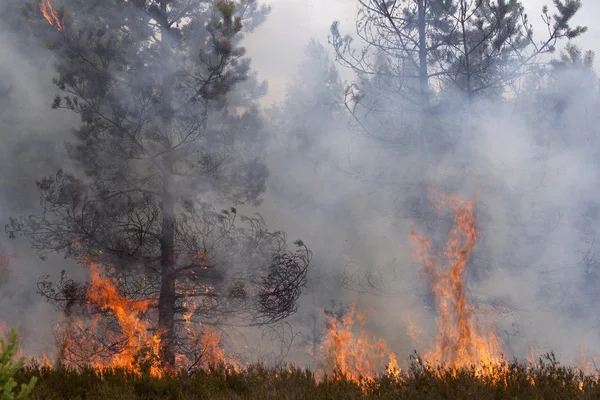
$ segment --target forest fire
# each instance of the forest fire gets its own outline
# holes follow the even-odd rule
[[[62,20],[58,12],[53,9],[52,5],[50,0],[43,0],[40,4],[40,10],[47,21],[59,31],[62,31],[64,27]]]
[[[104,311],[110,310],[116,317],[120,325],[125,345],[121,352],[117,353],[109,362],[108,366],[115,367],[130,368],[134,363],[135,357],[137,352],[144,347],[153,350],[153,355],[158,358],[157,348],[158,336],[148,334],[148,323],[140,318],[140,314],[144,313],[148,309],[149,301],[130,301],[122,297],[117,293],[117,289],[107,278],[102,276],[99,270],[92,264],[90,268],[91,275],[90,280],[91,287],[88,291],[89,300]],[[154,375],[160,375],[160,371],[154,367],[150,374]]]
[[[477,308],[469,302],[465,274],[470,256],[476,244],[477,234],[474,206],[475,198],[468,200],[432,192],[432,198],[439,212],[449,208],[452,212],[453,224],[443,252],[448,263],[442,263],[434,253],[431,239],[419,235],[413,231],[411,235],[419,261],[435,295],[437,316],[437,333],[430,344],[423,340],[423,333],[413,320],[407,328],[416,346],[425,348],[425,356],[415,360],[435,374],[445,374],[449,370],[454,377],[461,370],[472,370],[476,377],[486,379],[501,385],[507,385],[508,367],[503,358],[500,340],[491,327],[482,328],[476,314]],[[153,299],[131,300],[122,296],[112,278],[104,273],[90,260],[81,260],[90,272],[86,301],[87,315],[77,318],[66,312],[67,322],[60,331],[60,365],[74,367],[92,367],[101,373],[115,368],[129,371],[139,375],[145,371],[155,378],[168,374],[160,363],[160,337],[151,326],[147,314],[155,305]],[[366,387],[383,373],[397,382],[410,378],[401,368],[396,356],[385,342],[369,335],[366,328],[367,314],[359,311],[356,302],[341,317],[327,316],[327,323],[320,356],[323,368],[315,372],[319,378],[326,374],[345,379]],[[208,371],[211,366],[225,365],[229,371],[241,372],[245,367],[237,358],[227,353],[222,344],[222,336],[216,327],[193,322],[192,318],[198,306],[193,297],[184,295],[182,319],[190,348],[197,350],[198,355],[193,362],[183,354],[177,354],[177,369],[201,368]],[[578,367],[587,374],[594,374],[595,364],[588,359],[588,348],[583,348]],[[530,369],[537,367],[530,348]],[[533,374],[526,379],[532,386],[537,384]],[[112,323],[102,320],[108,315],[113,317]],[[583,391],[584,384],[580,381],[578,388]]]
[[[107,369],[122,368],[136,373],[140,372],[140,357],[151,360],[150,373],[154,376],[160,376],[163,372],[157,367],[159,336],[151,334],[148,322],[142,317],[149,307],[150,301],[134,301],[126,299],[119,294],[116,287],[108,277],[103,275],[95,265],[89,263],[90,277],[90,285],[87,291],[88,309],[97,308],[101,313],[90,313],[92,320],[88,325],[84,320],[68,316],[68,320],[59,332],[62,362],[74,367],[91,366],[101,371]],[[119,329],[107,329],[100,317],[108,313],[113,316]]]
[[[431,365],[443,364],[455,370],[465,367],[476,366],[481,374],[488,376],[499,373],[502,357],[500,343],[491,328],[482,330],[475,314],[476,308],[470,304],[466,294],[465,273],[469,257],[476,244],[477,234],[474,206],[475,199],[467,201],[457,197],[433,193],[433,199],[439,212],[449,207],[453,213],[453,224],[444,251],[448,263],[444,266],[434,254],[430,239],[411,233],[417,256],[430,283],[436,299],[438,333],[432,345],[428,346],[422,342],[419,327],[412,321],[407,331],[417,345],[430,347],[424,358]],[[60,331],[61,362],[74,367],[91,366],[99,370],[121,368],[140,374],[142,364],[147,365],[152,376],[161,376],[166,372],[161,368],[159,355],[160,339],[145,316],[154,305],[153,299],[131,300],[120,295],[116,284],[89,259],[81,259],[90,272],[86,302],[88,315],[78,319],[67,313],[67,321]],[[349,311],[340,318],[329,317],[321,351],[325,374],[333,372],[347,379],[359,383],[375,379],[384,370],[391,376],[399,378],[402,374],[395,355],[383,340],[377,340],[367,334],[365,327],[367,315],[359,311],[354,303]],[[192,318],[198,306],[192,297],[183,292],[182,316],[186,336],[191,346],[201,355],[192,364],[203,369],[211,365],[225,364],[241,370],[241,364],[233,357],[229,357],[221,345],[221,336],[216,328],[200,324],[194,325]],[[180,353],[176,362],[179,368],[190,368],[190,361]],[[198,253],[197,259],[205,258],[205,253]],[[92,321],[86,324],[85,317]],[[112,320],[104,321],[108,315]]]
[[[241,398],[564,399],[600,398],[598,313],[600,201],[594,192],[600,185],[600,114],[591,112],[600,104],[595,52],[581,36],[589,29],[576,15],[600,12],[592,0],[556,0],[537,6],[524,0],[358,1],[354,8],[330,7],[315,22],[283,1],[275,24],[270,24],[271,0],[34,0],[0,0],[0,42],[7,56],[0,59],[0,131],[5,136],[0,177],[0,207],[7,243],[0,240],[0,338],[8,336],[12,353],[0,344],[0,393],[37,377],[40,383],[29,398],[144,399]],[[281,36],[285,36],[285,66],[260,72],[254,64],[281,65]],[[296,55],[308,25],[327,35],[311,37]],[[25,356],[13,369],[7,360]],[[20,252],[16,261],[3,250]],[[579,358],[571,356],[587,340]],[[473,183],[482,188],[471,197]]]
[[[138,374],[142,373],[145,368],[153,377],[160,377],[169,372],[160,364],[160,336],[150,324],[147,314],[154,305],[153,299],[139,300],[130,300],[119,294],[117,287],[109,276],[102,274],[99,268],[91,263],[85,262],[91,274],[87,291],[87,314],[77,318],[68,315],[66,323],[59,328],[60,363],[65,366],[78,367],[92,367],[100,371],[112,369],[122,369]],[[239,367],[235,357],[227,357],[221,344],[222,336],[216,328],[201,324],[194,325],[191,318],[197,306],[191,300],[186,298],[183,305],[187,310],[182,316],[191,351],[195,351],[196,356],[191,358],[179,353],[176,358],[176,369],[207,368],[214,365],[224,365],[235,370]],[[88,324],[87,319],[92,319]]]
[[[500,340],[495,334],[492,328],[482,329],[475,313],[476,307],[470,304],[466,291],[465,276],[468,261],[477,241],[477,232],[474,208],[475,198],[469,201],[456,196],[448,196],[431,191],[432,198],[439,213],[448,208],[453,212],[453,227],[449,233],[444,253],[448,265],[443,264],[433,252],[431,239],[419,235],[413,231],[411,236],[418,258],[429,281],[436,300],[437,316],[436,320],[438,332],[424,359],[430,366],[443,365],[456,371],[462,368],[476,367],[478,374],[493,377],[500,373],[503,359]],[[355,381],[373,377],[382,370],[380,361],[387,357],[390,361],[386,369],[390,375],[398,376],[400,370],[397,363],[395,354],[388,352],[385,342],[372,340],[363,331],[354,336],[353,327],[357,324],[359,332],[364,324],[367,315],[358,313],[354,305],[348,314],[340,321],[330,319],[325,341],[327,365],[347,378]],[[417,323],[411,322],[408,328],[409,334],[418,345],[422,344]]]

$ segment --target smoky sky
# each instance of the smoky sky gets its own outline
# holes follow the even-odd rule
[[[592,165],[596,165],[595,135],[590,118],[595,101],[583,96],[570,106],[568,116],[559,126],[549,123],[545,139],[528,127],[525,116],[496,104],[488,108],[496,111],[480,116],[471,134],[454,143],[454,150],[431,155],[439,163],[425,174],[424,179],[433,187],[448,188],[468,198],[477,186],[481,220],[487,219],[473,263],[489,269],[472,289],[475,296],[485,300],[489,306],[508,304],[513,311],[483,320],[495,320],[509,355],[523,357],[531,344],[537,353],[554,350],[564,358],[571,358],[581,345],[597,346],[598,317],[593,306],[596,293],[593,270],[597,266],[590,233],[583,239],[579,228],[584,220],[589,232],[599,229],[593,213],[598,177]],[[295,169],[295,180],[309,184],[305,188],[331,206],[306,212],[295,217],[277,207],[266,213],[280,222],[282,227],[305,237],[321,238],[315,245],[318,254],[328,253],[347,271],[388,270],[381,275],[393,296],[370,299],[365,302],[378,310],[373,316],[376,332],[398,346],[412,346],[405,340],[406,324],[415,318],[429,333],[436,328],[434,316],[423,312],[424,294],[416,287],[422,278],[409,241],[410,219],[398,219],[397,204],[406,200],[406,194],[393,186],[354,181],[334,168],[325,168],[316,174],[306,161],[304,171]],[[293,84],[304,46],[310,37],[315,37],[326,46],[330,23],[340,19],[342,32],[353,34],[357,3],[352,1],[321,2],[271,1],[273,10],[265,25],[248,37],[246,43],[258,73],[270,82],[266,105],[284,99],[287,85]],[[331,151],[355,163],[392,169],[399,175],[409,175],[422,155],[398,155],[342,126],[327,133],[337,150]],[[575,42],[584,50],[596,50],[600,31],[594,21],[600,13],[600,4],[585,0],[572,25],[587,25],[589,30]],[[523,1],[536,35],[541,40],[546,32],[541,20],[541,7],[547,3],[553,13],[551,1]],[[586,79],[575,74],[565,78],[575,86]],[[325,237],[317,234],[333,231],[329,237],[334,247],[327,249]],[[352,74],[340,67],[340,73],[347,82],[352,82]],[[334,188],[334,195],[325,196],[322,187]],[[551,139],[553,144],[547,148],[539,143]],[[286,32],[286,41],[274,32]],[[347,299],[354,297],[351,292],[345,292]]]

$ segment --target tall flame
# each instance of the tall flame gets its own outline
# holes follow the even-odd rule
[[[430,239],[412,232],[411,237],[416,249],[417,258],[421,261],[425,274],[430,278],[432,290],[437,300],[437,319],[438,331],[434,347],[426,356],[426,359],[438,363],[443,363],[452,368],[458,368],[476,365],[483,366],[498,365],[502,360],[502,353],[499,339],[490,327],[483,331],[475,315],[476,308],[470,303],[466,294],[465,275],[468,260],[475,246],[477,239],[476,219],[474,210],[475,196],[470,202],[455,196],[448,196],[432,191],[434,204],[440,212],[449,207],[453,213],[454,226],[450,231],[444,251],[448,264],[443,266],[435,256]]]
[[[47,21],[59,31],[63,30],[64,26],[58,13],[53,8],[50,0],[43,0],[40,4],[40,10]]]

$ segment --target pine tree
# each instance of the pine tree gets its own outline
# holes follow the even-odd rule
[[[572,39],[587,31],[585,27],[571,27],[569,23],[582,6],[579,0],[553,0],[557,12],[551,16],[547,7],[542,10],[542,22],[548,26],[548,35],[541,43],[534,40],[532,28],[522,5],[518,0],[370,0],[361,2],[358,15],[357,34],[368,46],[358,50],[352,46],[352,36],[340,34],[339,22],[334,22],[331,29],[331,41],[341,64],[357,72],[369,75],[384,75],[389,79],[395,76],[397,85],[389,85],[387,91],[402,95],[418,104],[423,112],[429,112],[432,105],[432,97],[443,97],[449,87],[469,99],[482,94],[501,94],[504,88],[529,72],[541,55],[553,52],[558,41],[562,39]],[[385,53],[390,68],[384,71],[378,70],[375,59]],[[419,84],[411,86],[417,90],[407,91],[404,83],[410,78]]]
[[[334,124],[340,120],[343,106],[343,86],[337,68],[329,58],[326,48],[313,38],[309,42],[305,48],[303,58],[298,68],[292,85],[287,88],[285,100],[282,105],[282,113],[286,134],[291,136],[296,146],[289,151],[309,154],[320,146],[328,131],[334,128]]]
[[[37,381],[37,377],[32,377],[29,383],[23,383],[19,391],[14,394],[14,390],[17,385],[14,379],[15,374],[22,368],[25,362],[25,356],[15,362],[14,358],[18,352],[19,348],[17,342],[17,335],[16,330],[12,327],[10,337],[7,341],[0,339],[0,399],[5,400],[23,400],[28,399]]]
[[[174,366],[176,354],[185,344],[181,315],[190,312],[197,322],[260,325],[276,322],[294,313],[305,279],[310,253],[300,241],[298,253],[287,251],[285,233],[268,231],[261,217],[241,219],[248,226],[238,227],[235,207],[218,213],[212,205],[260,203],[268,172],[255,146],[249,146],[262,131],[255,106],[235,88],[251,76],[250,60],[239,45],[245,25],[251,29],[263,20],[268,10],[252,0],[219,0],[215,3],[162,0],[102,1],[65,0],[62,7],[46,11],[45,35],[57,58],[56,86],[64,94],[55,98],[52,107],[69,110],[81,116],[81,126],[74,131],[75,140],[67,143],[68,154],[77,168],[38,181],[43,214],[11,219],[6,232],[26,236],[43,258],[52,251],[76,260],[91,259],[119,284],[120,293],[130,299],[157,299],[145,316],[154,322],[153,328],[160,336],[162,362],[168,367]],[[41,291],[56,305],[73,313],[87,302],[85,288],[64,277],[55,287],[46,281]],[[200,300],[200,307],[190,308],[189,299]]]

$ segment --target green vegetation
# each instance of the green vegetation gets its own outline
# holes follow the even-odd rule
[[[16,331],[13,327],[9,340],[0,339],[0,400],[21,400],[28,399],[37,381],[37,377],[33,376],[28,379],[28,383],[22,382],[20,391],[15,394],[14,390],[17,385],[15,376],[23,367],[26,359],[22,357],[15,362],[13,358],[17,355],[19,348],[18,348]]]
[[[77,400],[106,399],[146,399],[150,400],[167,399],[189,400],[196,399],[387,399],[512,399],[600,399],[600,386],[594,377],[586,376],[577,369],[560,366],[550,354],[535,367],[529,367],[517,363],[507,364],[500,380],[489,378],[478,378],[474,369],[464,369],[455,373],[441,368],[429,368],[415,361],[411,365],[405,377],[398,380],[384,375],[363,385],[346,380],[338,374],[317,381],[311,372],[293,367],[270,369],[259,366],[253,366],[242,372],[232,372],[223,367],[213,368],[209,371],[198,371],[191,376],[184,373],[174,377],[153,378],[148,375],[136,376],[130,373],[117,370],[102,374],[90,369],[77,372],[72,370],[29,367],[22,369],[18,375],[18,381],[26,382],[34,378],[40,378],[32,394],[32,398],[48,400],[67,399]]]

